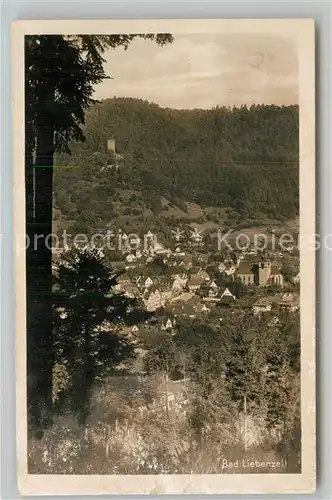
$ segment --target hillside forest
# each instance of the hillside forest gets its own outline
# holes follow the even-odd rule
[[[71,154],[58,154],[54,171],[54,215],[56,231],[68,228],[87,233],[119,224],[127,230],[147,226],[151,229],[174,225],[174,221],[196,220],[201,223],[208,222],[234,228],[241,224],[250,226],[295,219],[299,210],[298,106],[253,105],[249,107],[182,110],[162,108],[155,104],[132,98],[111,98],[93,105],[87,110],[84,128],[85,142],[72,142],[70,146]],[[115,139],[115,152],[107,149],[108,139]]]

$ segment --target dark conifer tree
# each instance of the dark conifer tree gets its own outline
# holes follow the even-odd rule
[[[114,272],[104,264],[103,259],[95,248],[71,252],[63,256],[63,260],[56,266],[54,277],[53,311],[54,323],[54,350],[56,362],[66,367],[70,379],[69,390],[62,393],[62,402],[66,402],[67,409],[73,410],[78,417],[80,422],[84,424],[89,412],[89,399],[92,386],[101,381],[104,376],[112,373],[116,365],[135,355],[133,347],[127,339],[116,332],[125,325],[131,325],[144,321],[148,316],[136,299],[127,298],[124,294],[114,291],[118,274]]]
[[[27,253],[27,351],[28,391],[30,427],[41,428],[48,424],[52,406],[52,382],[53,348],[52,332],[50,320],[52,303],[51,299],[52,281],[50,245],[46,241],[46,237],[52,233],[53,171],[54,155],[55,151],[69,151],[69,140],[84,140],[84,135],[81,128],[85,121],[84,111],[93,101],[94,86],[107,77],[103,68],[103,54],[107,48],[128,47],[133,39],[138,36],[153,40],[162,45],[172,40],[171,35],[166,34],[148,35],[112,35],[108,36],[90,35],[65,36],[61,35],[41,35],[25,36],[25,81],[26,143],[25,149],[26,163],[26,195],[27,233],[32,243],[39,234],[38,245],[30,244]]]

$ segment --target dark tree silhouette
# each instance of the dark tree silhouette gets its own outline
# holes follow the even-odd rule
[[[39,234],[38,244],[30,244],[27,253],[27,360],[29,423],[30,428],[42,428],[48,424],[52,406],[52,378],[53,356],[52,326],[50,321],[52,304],[51,298],[52,282],[51,259],[51,250],[46,238],[52,231],[53,161],[55,151],[69,151],[69,143],[71,139],[84,140],[81,126],[84,122],[85,109],[93,102],[92,97],[95,85],[107,77],[103,68],[103,54],[107,48],[123,47],[125,50],[136,36],[153,40],[162,45],[173,40],[171,35],[165,34],[132,35],[112,35],[108,36],[90,35],[65,36],[59,35],[45,35],[27,36],[25,42],[25,84],[26,138],[25,150],[26,178],[26,213],[27,233],[32,243]]]
[[[70,379],[69,390],[64,392],[63,397],[67,402],[67,406],[77,415],[80,422],[84,423],[89,411],[89,397],[92,386],[100,381],[104,375],[109,375],[117,364],[129,358],[134,356],[134,349],[124,336],[118,335],[117,330],[125,325],[132,325],[147,319],[148,314],[140,305],[136,299],[128,298],[123,294],[113,291],[118,275],[105,265],[98,251],[94,249],[77,250],[63,256],[63,260],[57,264],[54,274],[54,293],[53,297],[54,313],[54,338],[55,356],[57,363],[65,366]]]

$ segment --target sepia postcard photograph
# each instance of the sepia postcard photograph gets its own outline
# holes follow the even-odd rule
[[[15,257],[17,418],[17,462],[19,490],[25,495],[52,494],[124,494],[307,493],[315,491],[315,250],[323,243],[315,233],[315,25],[311,19],[220,20],[15,21],[12,26]]]

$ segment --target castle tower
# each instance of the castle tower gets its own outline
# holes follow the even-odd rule
[[[258,276],[259,286],[266,286],[270,277],[271,271],[271,263],[269,260],[263,261],[263,260],[259,262],[258,267]]]
[[[107,148],[108,152],[109,152],[115,155],[116,154],[115,145],[115,139],[113,138],[107,140]]]

